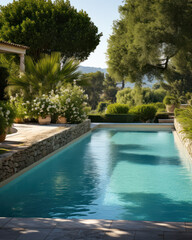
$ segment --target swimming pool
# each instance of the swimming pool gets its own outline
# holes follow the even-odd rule
[[[129,131],[125,129],[104,129],[96,130],[66,148],[11,182],[0,189],[0,217],[21,217],[66,218],[95,219],[112,219],[162,221],[192,221],[192,174],[185,164],[185,157],[180,154],[174,142],[174,137],[172,132],[166,131]]]

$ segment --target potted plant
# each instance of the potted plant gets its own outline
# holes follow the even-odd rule
[[[67,109],[65,103],[65,101],[63,101],[65,97],[63,96],[59,98],[59,107],[58,116],[59,114],[58,118],[57,123],[63,124],[67,123],[67,119],[65,115],[66,115],[66,111]]]
[[[58,117],[57,123],[62,124],[66,124],[67,122],[67,118],[64,116],[61,115],[59,116]]]
[[[51,115],[55,113],[56,113],[57,109],[57,105],[53,102],[50,96],[48,95],[43,94],[41,97],[38,97],[33,100],[31,106],[31,113],[33,116],[38,118],[38,120],[39,124],[43,125],[47,124],[46,125],[51,123]]]
[[[79,123],[83,121],[87,116],[85,111],[84,110],[84,109],[86,105],[87,95],[85,95],[83,90],[78,86],[74,85],[75,86],[68,86],[67,88],[63,88],[61,87],[58,93],[59,97],[60,110],[59,111],[60,117],[65,117],[69,123]]]
[[[7,130],[13,123],[13,121],[15,117],[15,113],[14,111],[8,103],[1,101],[0,102],[0,142],[3,142],[5,140],[7,132]]]
[[[179,105],[179,101],[173,96],[165,96],[164,100],[163,101],[163,102],[166,106],[166,111],[172,113],[174,112],[175,108]]]
[[[57,110],[55,114],[56,120],[57,118],[56,123],[63,124],[67,123],[67,118],[65,116],[65,110],[66,112],[65,104],[65,100],[64,102],[65,97],[61,91],[59,91],[61,90],[57,91],[57,94],[53,93],[55,92],[53,91],[50,93],[52,101],[57,106]]]

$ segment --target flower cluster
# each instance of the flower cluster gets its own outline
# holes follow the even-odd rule
[[[66,117],[68,122],[73,123],[78,123],[86,119],[86,114],[84,110],[84,108],[86,105],[87,95],[85,95],[83,90],[78,86],[74,85],[76,86],[69,86],[66,88],[61,88],[57,91],[58,99],[60,106],[59,111],[60,115],[64,116]]]
[[[16,110],[17,116],[23,118],[26,116],[31,118],[35,118],[40,117],[44,118],[49,115],[55,119],[59,116],[67,117],[67,122],[72,123],[78,123],[83,121],[87,117],[85,112],[85,108],[87,99],[87,95],[85,95],[83,90],[78,86],[72,86],[70,85],[65,88],[63,86],[55,91],[52,90],[48,95],[43,94],[43,95],[32,100],[24,101],[22,96],[18,95],[11,97],[11,101],[12,105]]]
[[[15,113],[8,103],[6,103],[1,101],[0,104],[0,134],[4,133],[6,130],[6,128],[10,127],[12,124],[15,117]]]
[[[49,95],[46,95],[44,94],[40,97],[38,97],[34,99],[30,104],[30,102],[26,102],[27,105],[31,104],[31,112],[33,116],[37,117],[42,116],[40,117],[44,118],[49,115],[55,114],[57,112],[58,108],[57,104],[54,102],[53,101]]]

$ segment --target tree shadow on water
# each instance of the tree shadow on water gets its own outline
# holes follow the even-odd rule
[[[141,144],[115,144],[112,146],[118,149],[118,151],[127,150],[149,150],[150,148],[149,146],[145,146]]]
[[[119,200],[125,203],[123,216],[122,214],[121,219],[134,220],[159,221],[181,222],[186,221],[192,221],[192,202],[180,201],[175,201],[167,197],[162,194],[146,193],[120,193],[119,196]]]
[[[149,149],[150,151],[150,146],[146,146],[139,144],[115,144],[113,145],[112,146],[112,152],[114,153],[113,155],[116,160],[115,162],[120,161],[127,161],[131,163],[137,164],[152,165],[181,165],[181,160],[180,162],[179,156],[163,156],[148,154]],[[146,154],[143,152],[138,153],[140,152],[138,151],[147,151]],[[132,151],[134,152],[129,152]]]
[[[125,153],[119,152],[119,153],[118,157],[120,161],[125,161],[136,164],[151,165],[181,165],[181,161],[180,161],[179,157],[175,156],[176,157],[166,157],[154,155],[143,154],[129,153]]]

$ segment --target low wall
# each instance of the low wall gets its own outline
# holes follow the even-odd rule
[[[192,157],[192,139],[188,139],[186,136],[186,135],[183,131],[182,125],[175,119],[174,122],[175,128],[179,137],[181,140],[183,144],[187,150],[190,156]]]
[[[8,156],[4,158],[0,158],[0,182],[12,176],[20,171],[25,168],[38,161],[49,154],[57,150],[62,147],[84,134],[90,130],[90,120],[87,120],[82,123],[81,123],[52,136],[41,141],[35,143],[23,149],[13,153]]]

